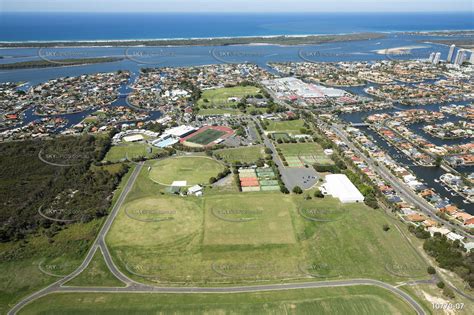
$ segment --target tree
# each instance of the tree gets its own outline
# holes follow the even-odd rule
[[[383,230],[386,232],[390,230],[390,226],[387,224],[383,224]]]
[[[429,274],[436,274],[436,269],[434,267],[430,266],[427,268],[428,275]]]
[[[303,192],[303,190],[298,186],[296,186],[292,189],[293,193],[298,194],[302,194]]]
[[[209,183],[212,184],[216,182],[218,180],[214,177],[212,177],[209,179]]]
[[[378,206],[378,202],[374,195],[370,194],[367,196],[366,196],[364,201],[366,205],[374,209],[378,209],[379,205]]]
[[[285,194],[289,194],[290,193],[288,189],[284,186],[280,186],[280,191]]]
[[[320,191],[322,190],[316,189],[315,193],[314,191],[314,196],[317,198],[324,198],[324,194]]]
[[[441,289],[445,288],[445,283],[443,281],[439,281],[437,284],[437,287]]]

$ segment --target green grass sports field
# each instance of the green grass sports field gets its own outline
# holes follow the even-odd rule
[[[234,87],[229,87],[205,90],[203,91],[200,99],[198,100],[197,105],[199,109],[199,115],[231,114],[239,114],[240,112],[237,107],[238,101],[233,99],[235,98],[239,100],[246,96],[254,96],[260,93],[260,89],[253,86],[238,86]]]
[[[330,165],[335,164],[330,157],[324,154],[322,147],[316,143],[311,142],[309,143],[303,143],[277,144],[277,148],[281,149],[281,151],[287,162],[289,167],[304,167],[304,164],[313,165],[311,164]]]
[[[238,161],[243,163],[247,163],[256,162],[259,158],[263,158],[264,151],[264,147],[261,145],[255,145],[255,146],[224,149],[214,151],[216,155],[220,157],[224,160],[229,163],[237,162]]]
[[[268,126],[267,127],[266,131],[271,132],[277,132],[281,133],[284,132],[292,134],[300,134],[300,129],[304,127],[304,122],[305,121],[297,119],[299,120],[276,121],[270,121]]]
[[[148,283],[185,283],[193,285],[269,281],[284,279],[299,280],[303,279],[370,278],[393,282],[426,277],[426,266],[393,225],[398,223],[390,221],[381,213],[362,204],[341,204],[338,200],[331,198],[305,200],[302,195],[287,195],[270,191],[240,193],[222,192],[216,188],[206,189],[203,197],[182,197],[160,193],[160,186],[149,179],[147,169],[143,169],[133,188],[107,236],[107,243],[119,268],[135,280]],[[166,215],[173,216],[171,220],[151,220],[145,223],[142,219],[161,218]],[[400,274],[395,266],[404,265],[414,266]],[[387,233],[381,228],[387,223],[392,227]]]
[[[220,163],[210,158],[204,157],[178,157],[155,161],[150,164],[151,168],[149,175],[150,179],[158,183],[165,185],[171,185],[173,181],[187,181],[187,185],[204,184],[208,184],[209,178],[215,176],[220,172],[224,170],[224,166]]]
[[[141,156],[146,157],[150,157],[155,154],[164,150],[156,147],[153,147],[147,144],[141,143],[123,143],[123,144],[112,146],[106,155],[104,159],[105,161],[116,162],[126,158],[131,159],[136,158]]]
[[[201,145],[207,145],[212,142],[216,140],[227,133],[217,130],[211,129],[207,129],[185,140],[188,142],[195,143]]]

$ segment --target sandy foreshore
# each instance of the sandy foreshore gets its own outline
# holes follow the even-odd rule
[[[430,46],[416,45],[413,45],[409,46],[405,46],[390,48],[376,50],[372,51],[375,52],[378,54],[396,54],[409,53],[411,50],[418,49],[428,48]]]
[[[36,48],[40,47],[49,48],[57,48],[72,47],[81,48],[104,47],[142,47],[161,46],[165,47],[188,46],[251,45],[259,46],[262,45],[293,45],[316,44],[335,41],[366,40],[385,37],[385,34],[372,32],[363,33],[319,34],[287,35],[249,36],[215,37],[191,38],[169,38],[147,39],[129,39],[107,40],[49,40],[27,41],[0,41],[0,48]]]

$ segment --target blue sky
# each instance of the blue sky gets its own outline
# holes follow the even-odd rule
[[[33,12],[44,11],[63,12],[67,11],[74,12],[444,12],[449,11],[474,12],[474,0],[369,0],[356,1],[346,0],[327,0],[323,1],[317,0],[0,0],[0,12],[17,11],[26,11]]]

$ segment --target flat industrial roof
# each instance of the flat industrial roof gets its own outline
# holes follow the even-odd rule
[[[172,128],[171,128],[165,131],[164,133],[179,137],[186,135],[191,132],[197,130],[195,127],[188,126],[184,125],[176,127]]]
[[[144,139],[143,135],[139,134],[136,134],[132,135],[128,135],[123,137],[123,140],[127,142],[131,142],[143,140]]]
[[[342,200],[364,200],[364,197],[353,183],[349,180],[347,176],[343,174],[333,174],[325,176],[326,182],[325,187],[331,195],[337,197]]]
[[[173,182],[171,186],[178,187],[183,187],[187,186],[187,181],[173,181]]]

